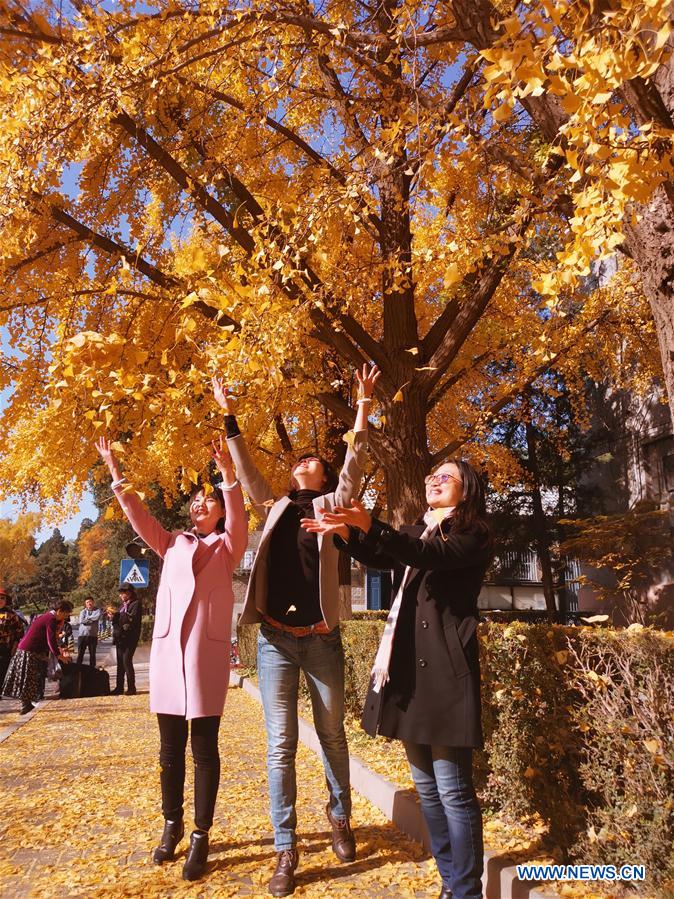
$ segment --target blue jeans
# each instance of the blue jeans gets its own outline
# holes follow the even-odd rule
[[[351,817],[351,803],[348,749],[344,727],[344,655],[338,626],[328,634],[297,637],[262,623],[259,634],[257,660],[259,681],[267,732],[267,761],[271,814],[276,852],[294,847],[296,842],[296,775],[295,762],[298,738],[298,692],[300,671],[304,672],[310,695],[314,724],[321,746],[332,815],[336,817]]]
[[[472,750],[468,748],[455,748],[404,742],[405,749],[431,839],[431,849],[444,885],[452,891],[454,899],[481,899],[483,862],[482,817],[472,781]]]

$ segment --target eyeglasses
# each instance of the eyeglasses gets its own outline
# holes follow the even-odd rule
[[[448,473],[442,473],[440,474],[432,474],[425,477],[423,482],[427,485],[434,484],[442,484],[446,483],[450,480],[453,480],[462,485],[462,480]]]
[[[320,462],[320,459],[317,457],[305,457],[301,459],[296,463],[295,468],[304,463],[316,462]]]

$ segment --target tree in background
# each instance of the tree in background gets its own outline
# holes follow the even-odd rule
[[[38,526],[38,516],[33,513],[18,515],[17,520],[0,519],[0,586],[6,587],[28,581],[34,574],[36,565],[33,552],[35,545],[34,533]]]
[[[29,580],[13,585],[12,593],[20,605],[28,610],[41,612],[67,596],[77,585],[79,566],[79,558],[76,545],[66,542],[58,529],[54,529],[52,535],[34,551],[35,566],[33,575]]]
[[[559,372],[551,371],[503,413],[502,419],[494,429],[492,439],[512,453],[520,465],[520,480],[505,491],[491,493],[490,506],[497,542],[496,555],[509,558],[517,569],[521,563],[522,554],[532,549],[536,551],[547,609],[550,614],[565,607],[565,559],[559,551],[559,541],[562,536],[558,520],[577,511],[584,490],[583,479],[598,464],[583,397],[588,391],[581,378],[569,384]],[[501,574],[513,574],[504,569]]]
[[[664,628],[671,628],[674,621],[671,575],[672,565],[672,537],[668,513],[647,502],[642,502],[622,514],[594,516],[590,518],[564,521],[568,533],[561,549],[587,563],[593,570],[583,576],[582,582],[591,585],[599,598],[606,601],[608,610],[618,612],[618,622],[655,623]],[[663,577],[659,588],[655,583],[659,574]],[[608,571],[610,579],[605,578]]]
[[[636,276],[641,270],[653,304],[647,257],[639,252],[653,198],[668,200],[672,145],[666,116],[670,37],[669,4],[658,0],[620,6],[552,1],[521,5],[460,0],[435,5],[388,0],[374,7],[347,1],[321,9],[295,0],[226,3],[152,2],[112,10],[80,1],[72,8],[47,0],[29,9],[10,3],[2,9],[0,106],[6,126],[0,136],[0,318],[11,347],[0,366],[0,388],[13,384],[0,439],[0,490],[66,506],[77,495],[94,461],[93,439],[102,427],[134,438],[115,447],[143,483],[156,482],[171,503],[206,468],[210,440],[223,426],[208,392],[208,376],[217,371],[240,389],[240,408],[268,476],[279,485],[283,429],[295,448],[326,440],[319,403],[347,427],[354,421],[350,374],[367,359],[379,364],[378,412],[370,443],[394,522],[416,516],[428,467],[467,444],[475,461],[489,460],[497,484],[517,476],[517,460],[486,438],[495,417],[549,369],[621,377],[641,364],[654,328]],[[620,246],[632,256],[608,285],[588,293],[578,289],[592,259]]]

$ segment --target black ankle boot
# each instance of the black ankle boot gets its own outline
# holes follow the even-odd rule
[[[155,864],[161,864],[166,861],[174,860],[176,847],[184,835],[184,824],[182,819],[176,822],[167,820],[165,822],[164,828],[159,846],[154,850],[153,860]]]
[[[203,876],[206,870],[208,853],[208,832],[201,830],[194,830],[190,837],[190,844],[186,861],[183,868],[183,879],[191,881],[196,880]]]

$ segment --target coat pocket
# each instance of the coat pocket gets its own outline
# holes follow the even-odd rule
[[[208,612],[206,633],[208,638],[215,641],[224,642],[227,640],[228,630],[232,625],[227,616],[231,616],[231,608],[229,603],[227,603],[222,590],[217,589],[210,591],[208,599]]]
[[[153,639],[157,639],[166,637],[170,629],[171,617],[171,593],[170,588],[166,587],[160,588],[157,598],[154,627],[153,628]]]
[[[454,623],[444,625],[443,629],[445,641],[452,666],[456,677],[461,678],[470,674],[470,669],[463,648],[457,627]]]

